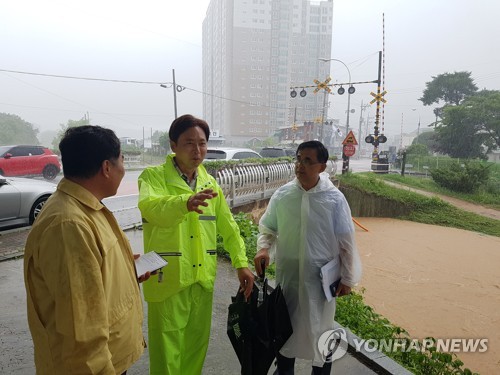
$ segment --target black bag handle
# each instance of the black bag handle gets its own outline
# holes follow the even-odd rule
[[[265,278],[265,271],[266,267],[265,266],[266,260],[263,258],[261,258],[260,263],[262,272],[261,275],[259,275],[260,280],[263,281]]]

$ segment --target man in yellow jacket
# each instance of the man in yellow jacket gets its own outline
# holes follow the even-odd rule
[[[27,297],[28,322],[33,339],[36,371],[38,375],[97,374],[123,374],[142,354],[145,344],[142,333],[143,307],[130,244],[113,215],[101,202],[103,198],[115,195],[124,174],[123,157],[120,150],[120,142],[112,130],[90,125],[68,129],[59,146],[64,170],[63,178],[37,218],[27,239],[24,258],[24,274]]]
[[[145,299],[148,303],[148,319],[150,374],[195,375],[201,373],[208,345],[211,323],[213,290],[216,273],[216,234],[222,235],[225,248],[229,251],[233,266],[237,269],[241,288],[248,298],[253,286],[253,275],[249,269],[243,241],[220,188],[214,178],[208,174],[201,164],[206,154],[210,131],[207,122],[186,114],[173,121],[169,131],[170,144],[174,154],[169,155],[163,165],[148,168],[139,176],[139,207],[143,219],[144,241],[145,252],[155,251],[165,258],[169,263],[158,277],[152,277],[144,286]]]

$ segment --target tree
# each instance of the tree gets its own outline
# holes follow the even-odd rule
[[[426,88],[423,93],[423,96],[419,99],[426,106],[434,104],[437,104],[442,101],[447,105],[459,105],[465,98],[470,96],[477,92],[478,88],[474,83],[471,77],[471,72],[464,72],[446,73],[433,77],[433,80],[426,83]]]
[[[425,145],[429,151],[434,152],[436,152],[438,147],[437,144],[435,131],[427,131],[425,132],[421,132],[418,137],[413,140],[412,145],[417,144]]]
[[[487,152],[500,147],[500,91],[496,91],[482,90],[482,91],[466,100],[463,104],[466,108],[467,117],[470,123],[474,126],[476,133],[485,135],[485,142],[484,146],[488,148]]]
[[[5,145],[25,144],[34,145],[38,145],[39,143],[37,136],[39,131],[30,123],[25,121],[18,116],[12,114],[0,113],[0,144]]]
[[[429,151],[427,146],[423,144],[421,144],[413,143],[413,144],[407,147],[406,149],[406,153],[409,154],[417,155],[422,156],[427,156],[429,155]]]
[[[53,150],[57,151],[58,153],[59,149],[59,144],[64,135],[64,134],[68,128],[73,127],[87,125],[89,125],[89,118],[85,116],[79,120],[71,120],[71,119],[65,124],[60,124],[60,129],[55,137],[52,142]]]
[[[159,140],[162,135],[166,133],[167,132],[158,131],[160,130],[155,130],[152,135],[152,142],[157,143],[159,143]]]
[[[438,144],[437,151],[455,158],[474,158],[483,156],[481,146],[483,142],[481,137],[476,137],[474,130],[465,117],[466,108],[462,105],[457,107],[449,107],[445,109],[442,123],[436,127],[436,137]]]
[[[160,145],[167,154],[170,150],[170,141],[169,137],[168,132],[165,132],[159,136],[159,140],[158,140]]]
[[[471,76],[471,72],[467,72],[446,73],[433,77],[432,81],[426,83],[426,88],[423,93],[423,95],[419,100],[423,102],[424,105],[428,106],[437,103],[444,102],[444,105],[433,109],[436,119],[434,126],[437,126],[439,122],[438,119],[442,118],[444,108],[451,105],[459,105],[463,99],[474,94],[477,90],[477,86],[475,85]]]
[[[466,99],[458,106],[449,106],[444,108],[442,122],[436,129],[438,145],[438,151],[450,155],[451,157],[470,158],[477,158],[486,159],[489,152],[500,147],[500,91],[492,91],[484,90],[479,93]]]

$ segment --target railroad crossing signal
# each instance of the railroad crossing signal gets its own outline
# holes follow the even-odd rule
[[[381,102],[385,103],[387,102],[385,98],[383,96],[388,92],[386,91],[383,92],[378,94],[376,94],[372,92],[370,94],[375,98],[369,102],[372,104],[376,102]]]
[[[321,82],[316,79],[314,79],[314,82],[317,86],[314,90],[315,95],[318,91],[325,89],[324,90],[331,94],[331,90],[329,86],[328,88],[328,84],[331,80],[331,77],[329,77],[323,82]]]

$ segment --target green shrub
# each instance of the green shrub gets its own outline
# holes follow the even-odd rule
[[[372,307],[365,305],[362,294],[365,290],[361,290],[360,293],[354,293],[337,299],[337,305],[335,317],[336,321],[343,326],[347,327],[358,336],[363,339],[385,340],[386,342],[393,340],[404,343],[403,348],[411,348],[411,339],[407,331],[397,326],[393,325],[390,321],[374,311]],[[425,350],[419,351],[415,349],[407,350],[381,350],[387,355],[406,368],[416,374],[428,375],[467,374],[473,374],[468,368],[464,368],[462,363],[454,353],[450,354],[436,351],[435,346],[431,346]],[[435,342],[434,338],[425,338],[431,340]]]
[[[450,190],[459,192],[470,193],[477,191],[480,186],[486,185],[489,179],[490,171],[489,167],[483,164],[466,162],[462,165],[455,162],[446,167],[436,168],[431,170],[431,177],[437,184]]]
[[[233,216],[240,230],[240,234],[243,239],[246,249],[247,256],[250,262],[253,262],[253,259],[256,253],[256,244],[258,232],[258,226],[253,223],[249,214],[241,212]],[[229,253],[224,249],[223,240],[221,236],[217,236],[217,254],[228,259],[229,259]]]

